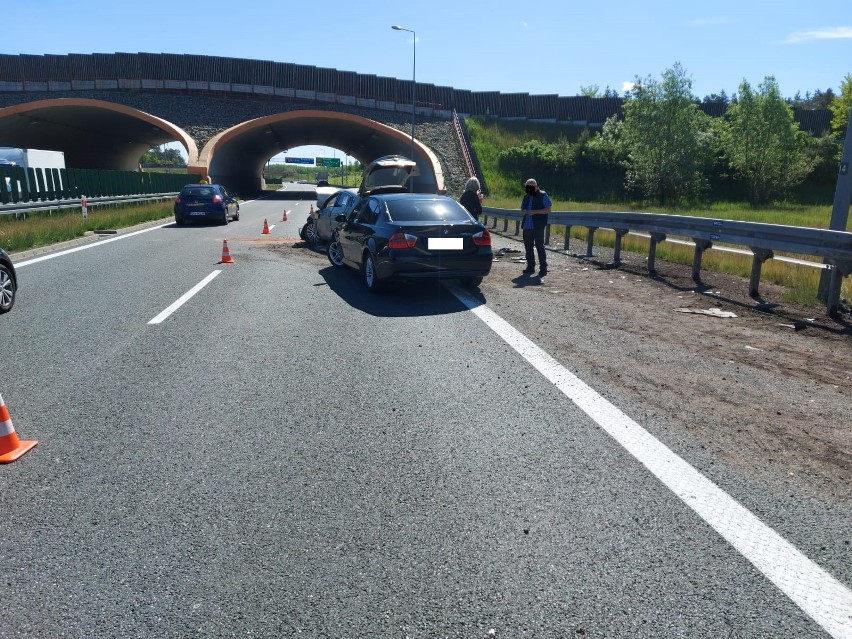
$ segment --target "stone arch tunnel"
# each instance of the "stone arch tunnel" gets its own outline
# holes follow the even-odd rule
[[[87,98],[54,98],[0,108],[0,146],[59,150],[65,153],[67,165],[71,167],[125,170],[136,170],[140,157],[150,148],[173,140],[181,143],[187,151],[189,172],[223,183],[237,193],[253,193],[262,190],[262,168],[269,158],[285,150],[305,145],[323,145],[339,149],[365,164],[382,155],[397,154],[413,157],[420,170],[413,187],[420,192],[441,192],[445,188],[440,161],[428,147],[399,130],[363,116],[344,112],[307,109],[286,111],[244,121],[224,129],[209,138],[200,150],[190,134],[178,125],[141,110],[107,101]]]

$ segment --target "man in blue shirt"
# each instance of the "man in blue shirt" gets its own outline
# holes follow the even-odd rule
[[[547,275],[547,268],[544,235],[552,205],[551,201],[547,193],[539,189],[536,180],[531,178],[525,182],[525,193],[521,205],[521,210],[523,214],[523,241],[525,246],[527,266],[523,273],[530,274],[535,271],[535,254],[537,251],[540,269],[538,275],[540,277]]]

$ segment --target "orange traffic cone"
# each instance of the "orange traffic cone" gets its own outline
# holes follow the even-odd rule
[[[287,222],[288,220],[287,210],[284,210],[283,213],[282,222]]]
[[[269,234],[270,232],[267,221],[267,220],[265,217],[263,227],[262,234]]]
[[[39,442],[35,440],[27,441],[20,441],[15,431],[11,418],[3,400],[2,395],[0,395],[0,463],[12,463],[35,446]]]
[[[310,215],[313,215],[314,213],[314,209],[312,203],[310,206]]]
[[[234,263],[233,259],[230,255],[229,249],[227,244],[227,240],[223,240],[223,245],[221,261],[219,262],[220,264],[225,263]]]

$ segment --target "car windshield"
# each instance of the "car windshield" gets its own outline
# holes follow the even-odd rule
[[[471,222],[472,218],[463,207],[453,200],[449,199],[419,198],[407,198],[401,199],[387,200],[389,218],[394,222],[445,222],[458,223]]]

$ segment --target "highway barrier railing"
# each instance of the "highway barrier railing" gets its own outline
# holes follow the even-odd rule
[[[822,258],[831,270],[830,286],[826,300],[826,310],[830,316],[838,311],[842,279],[852,274],[852,236],[851,232],[707,218],[636,212],[611,212],[555,211],[550,214],[544,243],[549,244],[551,225],[566,226],[563,250],[568,251],[571,226],[587,228],[586,257],[593,257],[594,233],[599,229],[612,230],[615,234],[613,263],[619,265],[622,239],[628,232],[641,232],[650,235],[648,259],[648,273],[655,273],[656,246],[671,236],[690,239],[695,245],[692,269],[692,279],[700,284],[700,273],[703,254],[716,242],[747,247],[753,255],[749,295],[757,299],[763,262],[774,257],[774,251],[784,251]],[[491,217],[491,228],[496,229],[498,221],[502,221],[502,232],[508,232],[510,222],[514,222],[514,235],[520,234],[522,215],[519,210],[484,207],[483,214],[486,223]]]
[[[128,196],[136,194],[156,194],[166,192],[178,192],[186,184],[197,180],[198,176],[186,173],[170,173],[68,168],[59,169],[25,168],[16,165],[0,164],[0,205],[79,198],[84,195],[95,198],[102,197]]]
[[[45,212],[49,213],[56,210],[82,210],[84,200],[80,198],[71,199],[52,200],[0,205],[0,216],[9,215],[17,217],[25,217],[28,213]],[[99,206],[112,206],[122,204],[153,202],[174,200],[179,192],[175,191],[171,193],[143,194],[109,197],[85,197],[85,207],[89,208]]]

